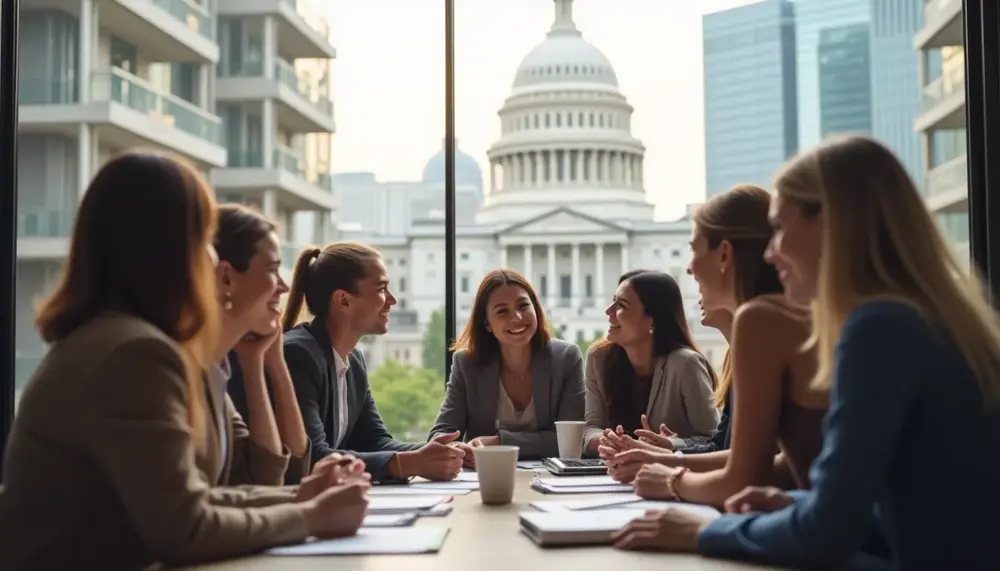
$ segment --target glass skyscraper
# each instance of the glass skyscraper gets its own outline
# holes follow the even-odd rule
[[[818,48],[820,117],[820,138],[836,134],[851,133],[870,133],[872,124],[870,55],[869,42],[869,25],[865,22],[821,30]]]
[[[739,183],[753,183],[769,187],[772,175],[798,148],[797,107],[796,103],[795,26],[794,6],[786,0],[765,0],[758,3],[706,15],[703,19],[706,170],[706,192],[710,196]]]

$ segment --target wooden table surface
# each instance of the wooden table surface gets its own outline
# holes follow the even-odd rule
[[[481,504],[478,492],[455,496],[453,510],[448,516],[419,518],[415,525],[447,526],[451,529],[442,549],[436,554],[404,555],[301,557],[278,557],[262,555],[213,564],[185,568],[202,571],[302,571],[335,569],[339,571],[439,571],[467,569],[471,571],[538,571],[546,569],[580,571],[616,571],[630,569],[668,569],[672,571],[719,571],[777,569],[703,558],[695,555],[625,552],[606,546],[574,548],[540,548],[519,531],[518,512],[531,510],[529,502],[541,499],[576,499],[601,497],[593,493],[585,496],[540,494],[529,487],[535,473],[518,471],[514,503],[496,507]]]

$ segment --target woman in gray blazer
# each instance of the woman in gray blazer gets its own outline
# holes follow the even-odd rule
[[[680,289],[675,280],[664,272],[639,270],[622,275],[613,301],[606,312],[610,320],[607,340],[592,347],[588,354],[586,384],[586,429],[584,439],[587,452],[595,454],[604,443],[611,455],[624,444],[618,441],[643,428],[666,426],[675,434],[670,440],[675,447],[684,447],[706,441],[717,431],[721,413],[712,400],[716,377],[709,363],[695,348],[689,332]]]
[[[519,446],[521,459],[559,456],[554,422],[566,420],[582,421],[584,417],[585,393],[583,382],[583,360],[579,348],[574,344],[551,338],[542,308],[535,291],[524,277],[511,270],[502,269],[490,272],[479,286],[469,321],[454,347],[456,351],[445,397],[430,436],[458,431],[462,432],[462,447],[468,448],[465,458],[469,465],[475,460],[471,448],[498,444]]]

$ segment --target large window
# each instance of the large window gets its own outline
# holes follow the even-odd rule
[[[387,335],[362,340],[375,396],[388,427],[400,438],[422,439],[436,414],[446,379],[447,330],[465,327],[480,279],[492,268],[509,267],[533,282],[558,336],[586,348],[607,330],[606,309],[620,274],[635,267],[661,269],[680,281],[696,341],[716,365],[726,350],[720,334],[697,323],[697,286],[687,275],[689,214],[705,198],[741,182],[766,185],[786,158],[840,132],[866,132],[890,146],[902,160],[958,253],[970,257],[970,234],[986,236],[984,214],[969,216],[986,197],[985,177],[973,178],[973,201],[967,172],[985,138],[966,132],[967,60],[979,65],[998,51],[963,42],[962,0],[705,0],[693,3],[652,0],[378,0],[298,0],[296,13],[230,9],[221,18],[209,2],[188,1],[183,11],[155,7],[129,17],[135,28],[110,30],[121,4],[83,0],[64,10],[47,1],[21,0],[19,125],[0,134],[16,138],[18,180],[0,191],[17,193],[15,315],[0,314],[13,337],[12,368],[1,380],[18,394],[47,350],[32,327],[33,308],[61,270],[76,206],[94,171],[112,155],[134,146],[157,146],[182,155],[207,172],[220,199],[254,205],[278,223],[289,263],[304,244],[357,239],[381,249],[398,299]],[[447,104],[445,5],[454,2],[454,107]],[[454,113],[454,159],[446,157],[446,115]],[[998,102],[969,98],[970,112],[979,117]],[[455,225],[455,242],[445,241],[449,223]],[[446,217],[448,195],[454,202],[454,217]]]

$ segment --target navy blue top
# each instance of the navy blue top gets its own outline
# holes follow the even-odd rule
[[[714,452],[715,451],[728,450],[730,447],[732,390],[728,390],[725,395],[721,418],[716,432],[708,442],[693,445],[679,450],[685,454],[694,454]]]
[[[835,355],[836,369],[825,426],[824,448],[811,469],[812,491],[794,493],[795,504],[770,514],[726,515],[710,524],[699,536],[699,550],[703,555],[802,568],[831,569],[842,567],[867,545],[874,533],[884,538],[893,570],[930,569],[995,570],[1000,528],[994,521],[1000,510],[1000,495],[994,492],[1000,477],[1000,412],[985,410],[976,379],[953,342],[909,305],[881,300],[856,308],[844,325]]]

